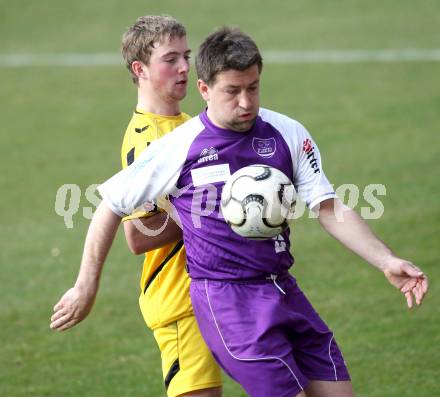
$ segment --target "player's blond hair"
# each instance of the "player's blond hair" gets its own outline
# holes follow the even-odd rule
[[[147,15],[139,18],[136,21],[123,35],[122,40],[122,55],[127,68],[131,73],[133,82],[138,85],[138,77],[132,72],[132,63],[135,61],[141,61],[148,66],[151,55],[155,43],[161,43],[165,40],[169,40],[175,37],[182,37],[186,36],[186,31],[184,26],[174,18],[170,16]]]

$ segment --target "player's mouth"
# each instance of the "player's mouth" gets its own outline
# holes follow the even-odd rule
[[[238,118],[239,117],[242,120],[251,120],[255,118],[255,115],[251,112],[247,112],[245,113],[239,114]]]
[[[187,81],[186,79],[182,79],[182,80],[177,81],[176,85],[181,86],[185,86],[187,85]]]

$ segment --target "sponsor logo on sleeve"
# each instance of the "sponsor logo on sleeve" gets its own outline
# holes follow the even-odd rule
[[[314,173],[320,173],[319,165],[315,155],[315,152],[314,147],[311,140],[307,138],[307,139],[304,140],[303,145],[303,150],[306,154],[308,160],[311,167],[314,171]]]

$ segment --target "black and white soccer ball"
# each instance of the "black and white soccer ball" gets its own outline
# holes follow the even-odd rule
[[[262,165],[251,165],[240,169],[230,176],[222,189],[221,204],[222,215],[233,231],[242,236],[252,239],[266,239],[274,237],[284,231],[288,225],[287,221],[293,213],[296,201],[296,191],[292,182],[284,173],[273,167]]]

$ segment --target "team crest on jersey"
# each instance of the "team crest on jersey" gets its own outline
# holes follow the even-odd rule
[[[273,156],[275,154],[276,150],[276,142],[274,137],[266,139],[258,138],[254,137],[252,143],[253,150],[260,156],[264,158],[269,158]]]
[[[218,160],[218,151],[216,148],[212,147],[208,148],[206,148],[202,150],[199,156],[198,163],[203,163]]]

